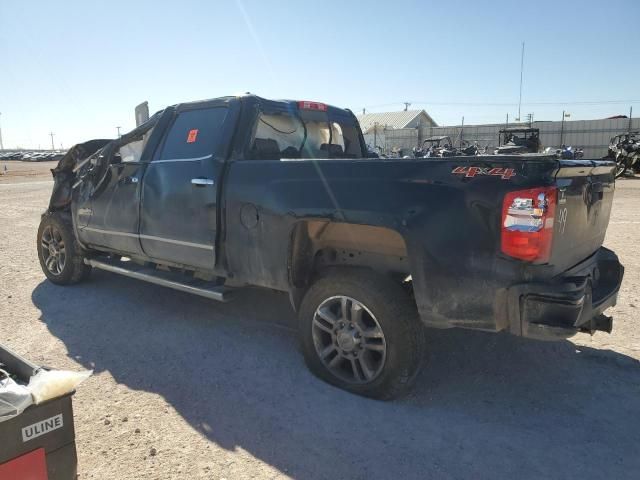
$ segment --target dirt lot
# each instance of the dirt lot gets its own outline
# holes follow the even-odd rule
[[[349,395],[317,380],[305,369],[291,325],[295,322],[284,295],[255,290],[242,291],[233,303],[221,304],[97,271],[89,282],[65,289],[45,282],[35,254],[35,238],[39,216],[47,204],[52,183],[39,174],[0,179],[0,341],[38,363],[63,369],[93,368],[96,374],[80,387],[74,399],[81,479],[358,478],[532,478],[636,479],[640,470],[640,348],[638,290],[640,283],[640,180],[620,180],[606,244],[618,252],[627,270],[618,305],[614,310],[614,334],[580,335],[569,341],[554,343],[529,341],[509,336],[454,330],[429,332],[429,364],[410,397],[386,404]]]
[[[57,161],[36,162],[14,161],[0,161],[0,184],[8,183],[41,181],[46,180],[51,180],[51,170],[57,165]]]

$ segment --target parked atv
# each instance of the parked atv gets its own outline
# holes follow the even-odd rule
[[[540,151],[541,145],[539,134],[539,129],[535,128],[525,128],[516,127],[512,128],[506,128],[499,131],[499,147],[495,149],[494,154],[507,154],[511,155],[516,154],[537,153]]]
[[[459,155],[459,153],[453,146],[453,142],[449,136],[433,136],[424,140],[421,147],[415,147],[413,150],[413,156],[417,158],[430,157],[450,157]]]

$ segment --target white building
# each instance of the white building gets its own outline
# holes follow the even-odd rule
[[[386,132],[390,130],[405,129],[423,129],[431,127],[437,127],[437,124],[425,110],[406,110],[404,111],[373,113],[358,115],[357,118],[359,122],[367,144],[372,148],[380,147],[385,148],[386,140]]]

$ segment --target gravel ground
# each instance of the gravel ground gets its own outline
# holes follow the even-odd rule
[[[51,180],[51,169],[55,168],[58,162],[56,161],[32,162],[20,161],[0,161],[0,184],[20,182],[21,183],[39,181],[47,181]]]
[[[285,296],[268,291],[244,290],[230,304],[222,304],[98,271],[87,283],[63,289],[44,280],[35,254],[35,237],[39,216],[47,204],[52,183],[37,175],[0,182],[0,341],[39,364],[60,368],[94,369],[95,373],[76,393],[74,407],[81,479],[360,478],[582,478],[637,478],[640,467],[640,338],[637,327],[640,260],[635,251],[640,237],[640,181],[620,180],[606,244],[618,252],[627,270],[618,306],[611,310],[615,318],[613,334],[579,335],[568,342],[538,342],[509,336],[459,330],[429,331],[429,363],[411,396],[386,404],[353,396],[322,383],[307,372],[297,348],[292,315]]]

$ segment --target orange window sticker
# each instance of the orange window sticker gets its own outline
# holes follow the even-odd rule
[[[187,139],[187,143],[192,143],[196,142],[197,137],[199,129],[191,129],[188,133]]]

